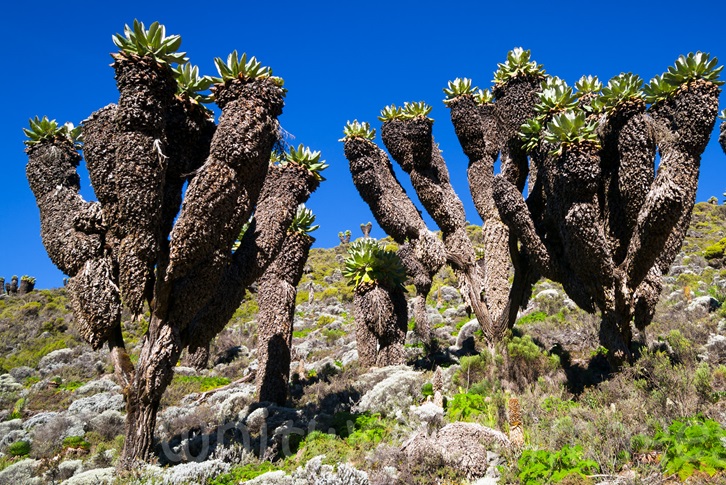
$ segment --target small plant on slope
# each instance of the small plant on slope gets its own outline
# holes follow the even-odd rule
[[[726,469],[726,430],[716,421],[710,419],[695,418],[672,422],[667,430],[658,432],[655,437],[655,441],[663,450],[663,456],[661,462],[665,475],[677,474],[681,480],[685,480],[696,472],[703,472],[712,477],[717,473]]]
[[[589,474],[599,471],[599,465],[592,460],[585,460],[582,456],[582,447],[565,445],[561,450],[555,452],[544,450],[524,450],[518,461],[518,467],[520,471],[518,477],[523,485],[535,485],[560,482],[567,477],[574,476],[584,479]]]

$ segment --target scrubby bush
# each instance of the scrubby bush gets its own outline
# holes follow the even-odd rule
[[[19,440],[9,445],[7,451],[12,456],[24,456],[30,454],[31,446],[29,442],[24,440]]]
[[[559,451],[535,450],[525,450],[518,461],[519,473],[518,477],[523,485],[535,485],[560,482],[568,478],[577,478],[576,483],[589,483],[586,475],[598,472],[599,468],[598,463],[583,458],[581,446],[566,446]]]
[[[674,421],[667,429],[656,434],[655,442],[663,451],[663,457],[661,463],[663,470],[666,475],[676,474],[681,480],[685,480],[697,472],[702,472],[712,477],[726,469],[726,430],[721,424],[714,420],[699,417]]]
[[[709,260],[723,257],[726,249],[726,238],[723,238],[716,243],[707,247],[704,251],[704,257]]]

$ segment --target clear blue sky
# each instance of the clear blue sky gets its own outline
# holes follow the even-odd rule
[[[347,229],[360,236],[359,224],[374,219],[354,188],[339,139],[346,120],[368,121],[378,128],[377,114],[387,104],[422,100],[433,105],[434,134],[444,152],[455,188],[464,202],[470,222],[480,223],[472,204],[465,173],[467,162],[455,137],[441,91],[449,79],[469,76],[481,88],[489,87],[497,62],[504,61],[507,51],[521,45],[549,72],[573,84],[583,73],[597,75],[604,81],[621,72],[632,71],[647,80],[667,69],[679,55],[702,49],[726,61],[725,7],[723,2],[577,2],[557,9],[551,2],[490,2],[397,2],[393,1],[333,2],[159,2],[130,0],[123,2],[12,2],[4,10],[4,25],[0,35],[4,50],[0,92],[4,93],[0,152],[3,158],[0,180],[0,276],[29,274],[38,277],[38,288],[60,286],[63,276],[50,262],[40,241],[38,210],[26,180],[22,126],[35,114],[78,124],[96,110],[118,99],[108,54],[115,50],[110,37],[136,18],[148,24],[156,20],[166,25],[168,34],[182,34],[182,48],[204,74],[216,74],[212,58],[225,56],[234,49],[255,56],[284,79],[289,92],[281,122],[296,140],[322,152],[330,167],[325,173],[327,180],[308,203],[318,216],[317,246],[328,247],[338,244],[337,232]],[[713,135],[703,159],[698,201],[726,191],[726,159]],[[95,197],[85,177],[82,193],[87,200]],[[382,231],[376,227],[371,235],[382,238]],[[726,96],[721,96],[721,109],[726,108]]]

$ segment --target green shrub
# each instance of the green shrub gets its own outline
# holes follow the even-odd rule
[[[434,395],[433,384],[429,382],[422,385],[422,395],[425,397],[433,396]]]
[[[13,456],[27,456],[30,452],[31,446],[28,441],[21,440],[13,443],[8,447],[8,453]]]
[[[175,376],[172,382],[188,386],[193,389],[196,389],[189,392],[205,392],[229,384],[230,380],[224,377],[210,376]]]
[[[325,338],[328,344],[332,344],[347,334],[343,329],[323,329],[322,334]]]
[[[537,311],[524,316],[516,321],[517,325],[526,325],[545,321],[548,315],[542,311]]]
[[[486,397],[480,394],[468,393],[461,393],[455,395],[447,401],[446,410],[447,416],[452,421],[472,421],[477,417],[481,415],[490,415],[492,411],[490,404],[486,401]]]
[[[524,450],[518,461],[519,475],[520,482],[525,485],[534,485],[559,482],[568,477],[578,477],[583,480],[587,479],[587,475],[599,471],[599,466],[595,461],[582,459],[582,446],[573,447],[566,445],[560,450],[555,452],[544,450]]]
[[[705,248],[704,253],[704,257],[707,259],[714,259],[723,257],[724,253],[726,250],[726,238],[723,238],[716,243],[712,245]]]
[[[724,445],[726,441],[726,430],[716,421],[697,417],[695,418],[674,421],[666,430],[658,432],[655,437],[655,442],[663,451],[661,465],[665,474],[670,475],[677,474],[680,479],[684,481],[696,472],[705,473],[712,477],[718,472],[726,469],[726,449]]]
[[[542,351],[533,341],[530,335],[525,335],[522,337],[514,336],[507,344],[507,349],[509,357],[513,359],[522,359],[527,362],[532,362],[536,360],[542,355]]]
[[[278,470],[271,462],[262,462],[260,463],[253,463],[241,466],[234,467],[227,473],[218,476],[209,480],[207,485],[231,485],[241,483],[245,481],[250,480],[258,476],[268,472]]]
[[[488,376],[488,369],[491,364],[490,354],[485,350],[482,354],[471,356],[465,356],[460,359],[460,368],[454,373],[453,380],[455,384],[468,390],[471,385],[481,381]]]
[[[42,304],[36,301],[32,301],[23,305],[19,310],[20,315],[24,317],[37,316],[42,308]]]
[[[89,450],[92,445],[81,436],[69,436],[62,440],[62,446],[65,448],[81,448],[85,450]]]

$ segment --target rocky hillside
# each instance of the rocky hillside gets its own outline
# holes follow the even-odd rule
[[[638,363],[611,376],[598,341],[598,317],[579,310],[556,283],[540,281],[500,355],[486,351],[448,270],[438,275],[428,303],[439,347],[428,355],[409,331],[408,365],[366,370],[358,365],[351,305],[352,291],[340,272],[346,248],[313,249],[298,292],[293,348],[291,397],[285,407],[255,402],[253,374],[256,368],[256,297],[250,294],[214,345],[212,367],[200,373],[180,365],[164,399],[157,424],[157,463],[122,477],[112,467],[123,444],[124,404],[118,385],[114,384],[106,350],[94,351],[79,339],[63,288],[0,298],[0,483],[151,483],[176,484],[199,483],[314,484],[553,483],[660,483],[686,480],[690,483],[726,483],[726,308],[721,306],[726,296],[726,205],[697,204],[687,240],[666,281],[654,322],[640,338]],[[126,340],[133,356],[147,324],[145,319],[132,323],[126,318]],[[471,227],[475,242],[480,229]]]

